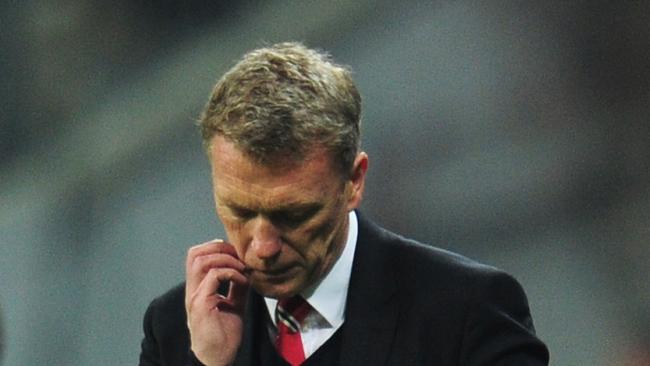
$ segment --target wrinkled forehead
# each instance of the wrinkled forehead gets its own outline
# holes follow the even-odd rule
[[[311,151],[304,159],[297,161],[289,157],[273,159],[266,164],[260,164],[251,159],[243,152],[239,150],[231,143],[219,141],[214,144],[212,152],[212,175],[214,187],[214,192],[218,202],[244,207],[269,210],[275,207],[291,204],[328,201],[337,197],[345,182],[333,167],[330,155],[319,150]]]
[[[218,134],[211,139],[207,150],[209,157],[211,163],[215,163],[218,159],[237,157],[240,162],[246,161],[251,164],[279,171],[293,169],[310,162],[314,160],[326,161],[332,170],[336,169],[335,154],[329,149],[321,144],[315,143],[309,145],[297,147],[279,147],[274,151],[261,154],[257,151],[251,150],[247,144],[242,144],[237,141],[222,135]]]

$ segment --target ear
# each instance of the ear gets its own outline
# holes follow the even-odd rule
[[[355,209],[360,205],[363,195],[365,183],[365,178],[368,167],[368,161],[369,163],[368,155],[362,151],[357,154],[354,162],[351,176],[348,183],[351,190],[348,198],[347,207],[348,211]]]

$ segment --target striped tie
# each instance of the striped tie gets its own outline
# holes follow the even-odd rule
[[[275,314],[278,331],[276,341],[276,347],[281,356],[292,366],[297,366],[304,362],[305,358],[302,341],[300,333],[301,324],[311,309],[310,305],[300,296],[295,296],[288,299],[279,300],[277,305]]]

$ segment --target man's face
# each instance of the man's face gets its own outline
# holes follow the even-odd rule
[[[350,179],[344,179],[324,149],[314,149],[303,162],[297,163],[287,159],[270,166],[260,165],[252,161],[230,142],[219,136],[215,136],[212,141],[210,156],[214,191],[217,213],[225,228],[229,240],[250,271],[249,276],[252,285],[259,294],[270,297],[283,298],[296,294],[315,283],[328,272],[341,254],[347,237],[348,212],[360,204],[368,158],[363,152],[358,155],[354,165],[354,173]]]

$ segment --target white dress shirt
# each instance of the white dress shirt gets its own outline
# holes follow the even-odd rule
[[[306,359],[312,354],[334,334],[343,323],[347,296],[358,232],[358,225],[355,211],[350,211],[347,239],[342,253],[328,274],[314,287],[300,293],[315,311],[311,311],[304,320],[301,332],[301,338]],[[276,299],[264,298],[273,323],[269,330],[273,340],[277,331],[275,320]]]

